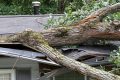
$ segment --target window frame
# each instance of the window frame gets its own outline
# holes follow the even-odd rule
[[[2,74],[6,73],[10,73],[11,75],[11,80],[16,80],[16,76],[15,69],[0,69],[0,74],[4,73]]]

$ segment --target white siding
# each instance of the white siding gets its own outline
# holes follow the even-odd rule
[[[30,68],[31,70],[31,80],[37,80],[39,77],[39,67],[38,63],[33,61],[21,59],[19,59],[15,66],[15,69],[24,68]],[[0,58],[0,69],[12,69],[13,65],[16,61],[16,58]]]

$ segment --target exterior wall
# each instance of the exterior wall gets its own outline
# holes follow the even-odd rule
[[[16,80],[31,80],[31,73],[30,69],[16,69]]]
[[[81,75],[77,73],[72,71],[73,72],[67,72],[69,73],[62,74],[58,76],[56,76],[50,79],[52,80],[89,80],[87,78],[85,79],[85,76],[81,74]]]
[[[18,59],[17,63],[16,64],[14,69],[16,69],[16,71],[20,69],[30,69],[31,75],[31,80],[38,80],[39,76],[39,67],[38,63],[33,61],[21,59]],[[15,58],[0,58],[0,69],[12,69],[13,66],[17,59]]]

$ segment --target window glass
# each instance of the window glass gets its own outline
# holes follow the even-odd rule
[[[0,72],[0,80],[11,80],[11,74],[9,73],[5,73],[1,74]]]
[[[74,72],[68,72],[70,73],[66,73],[58,76],[55,76],[54,80],[84,80],[84,75],[81,74],[80,76],[78,73]],[[50,79],[53,80],[53,78]]]
[[[11,69],[0,69],[0,80],[16,80],[16,77],[15,70]]]

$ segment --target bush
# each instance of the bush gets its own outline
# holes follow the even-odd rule
[[[81,6],[82,0],[68,0],[70,1],[64,0],[36,0],[41,2],[40,11],[40,13],[44,14],[49,13],[64,13],[65,8],[66,10],[70,8],[71,10],[75,10],[81,7],[78,6]],[[32,1],[36,1],[34,0],[0,0],[0,10],[1,8],[0,13],[0,15],[9,15],[20,14],[18,15],[23,14],[32,14]],[[71,6],[70,4],[78,5],[75,7]]]
[[[0,15],[6,15],[10,14],[8,15],[19,14],[17,13],[21,12],[21,7],[20,6],[18,7],[14,6],[16,5],[7,6],[4,4],[0,4]]]
[[[113,50],[110,55],[110,62],[114,63],[115,66],[114,66],[110,72],[114,73],[118,75],[120,75],[120,46],[118,50]]]

